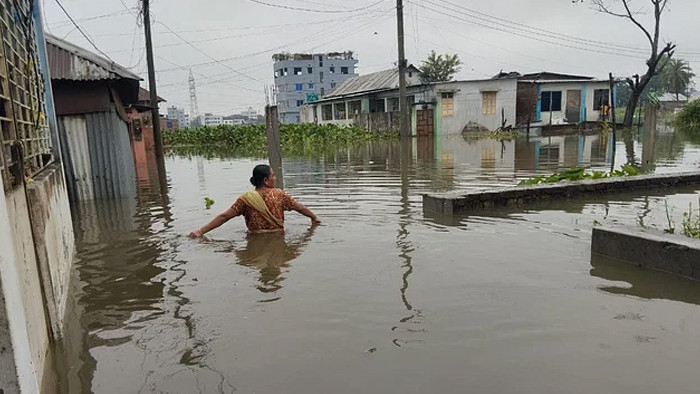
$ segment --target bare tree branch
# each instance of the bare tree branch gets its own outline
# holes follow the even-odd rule
[[[629,19],[638,27],[642,30],[649,40],[655,53],[658,48],[658,38],[656,41],[652,39],[651,35],[645,27],[639,22],[637,20],[634,16],[629,7],[628,0],[621,0],[627,13]],[[656,33],[658,37],[658,24],[660,19],[661,18],[656,17],[657,24]],[[652,0],[653,2],[658,0]],[[657,6],[658,11],[658,3]]]
[[[628,19],[636,25],[645,34],[648,39],[652,49],[658,48],[658,43],[656,47],[654,45],[654,40],[648,30],[638,21],[634,15],[637,14],[632,12],[629,6],[629,0],[619,0],[622,2],[626,12],[624,13],[619,13],[614,11],[606,5],[606,0],[591,0],[594,5],[598,7],[598,12],[621,18]],[[657,1],[664,1],[664,3],[669,0],[651,0],[655,5]]]

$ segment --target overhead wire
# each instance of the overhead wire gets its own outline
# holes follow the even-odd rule
[[[346,10],[323,10],[307,8],[290,6],[283,5],[279,4],[271,3],[259,0],[247,0],[250,2],[271,7],[290,10],[307,12],[318,13],[325,13],[329,14],[334,13],[352,13],[361,11],[366,10],[382,3],[384,0],[379,1],[366,6],[354,9]]]
[[[59,6],[67,17],[68,17],[75,27],[92,46],[96,50],[101,54],[111,61],[114,62],[108,55],[99,48],[97,46],[89,36],[83,30],[75,21],[65,8],[61,3],[60,0],[54,0]]]
[[[540,42],[557,45],[564,47],[592,52],[626,57],[633,56],[640,58],[644,55],[637,53],[632,54],[629,52],[626,53],[621,51],[598,49],[560,42],[553,40],[540,38],[535,33],[531,32],[528,34],[516,31],[512,31],[502,27],[494,26],[485,23],[464,18],[464,15],[460,16],[427,7],[422,4],[420,6],[427,10],[465,22],[474,25],[480,26],[489,29],[521,37]],[[441,7],[440,5],[428,0],[422,0],[426,3]],[[452,8],[442,7],[447,10],[459,14],[459,11]]]

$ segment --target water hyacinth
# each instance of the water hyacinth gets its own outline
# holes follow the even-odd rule
[[[165,144],[171,147],[193,146],[200,147],[213,147],[262,153],[266,151],[267,143],[266,129],[265,125],[249,125],[190,128],[165,132],[163,136]],[[309,149],[333,146],[342,146],[374,140],[394,139],[399,135],[395,132],[388,132],[382,133],[370,132],[358,127],[348,126],[305,124],[281,124],[280,129],[280,138],[283,151],[288,152],[297,152]]]

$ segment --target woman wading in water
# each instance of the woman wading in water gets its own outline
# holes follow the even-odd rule
[[[313,226],[321,223],[313,212],[303,205],[297,202],[283,190],[275,188],[276,177],[271,167],[267,165],[259,165],[254,168],[250,181],[256,189],[242,194],[230,208],[216,217],[208,224],[189,234],[190,238],[198,238],[222,225],[231,219],[238,216],[243,215],[248,229],[250,233],[272,233],[284,231],[284,211],[294,210],[311,219]]]

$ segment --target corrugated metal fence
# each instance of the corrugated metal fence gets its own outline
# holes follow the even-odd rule
[[[62,150],[67,179],[69,195],[72,201],[136,196],[136,185],[134,165],[127,125],[119,116],[115,110],[107,111],[75,116],[65,116],[59,117],[59,132],[63,141]]]

